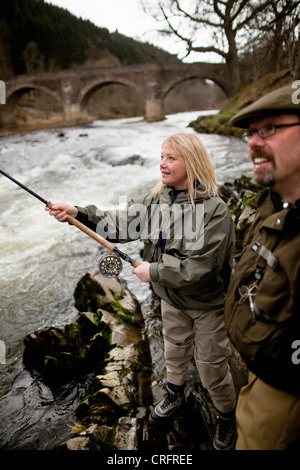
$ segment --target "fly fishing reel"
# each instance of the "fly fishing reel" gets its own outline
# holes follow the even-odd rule
[[[123,266],[121,258],[117,255],[112,253],[113,254],[106,254],[101,257],[99,261],[99,270],[101,274],[105,277],[112,278],[116,277],[119,275],[123,268]]]

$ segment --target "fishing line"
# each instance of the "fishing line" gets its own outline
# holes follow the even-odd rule
[[[67,220],[70,224],[74,225],[109,250],[112,254],[103,255],[98,262],[100,273],[106,277],[117,277],[123,269],[122,260],[128,261],[133,267],[137,267],[141,264],[133,259],[127,254],[123,252],[110,242],[99,235],[73,217],[68,214]],[[0,173],[12,181],[23,189],[42,202],[51,209],[52,207],[52,203],[43,198],[39,195],[2,170],[0,168]]]
[[[79,247],[77,247],[77,250],[81,252],[85,255],[91,260],[98,265],[99,265],[99,261],[98,261],[94,259],[85,252]]]

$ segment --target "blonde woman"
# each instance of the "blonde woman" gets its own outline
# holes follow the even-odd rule
[[[160,423],[174,417],[184,406],[184,393],[188,368],[194,358],[202,384],[207,389],[218,412],[219,418],[213,446],[220,450],[233,448],[235,440],[235,391],[228,363],[231,351],[223,319],[223,307],[225,294],[229,280],[234,242],[234,226],[226,204],[218,197],[213,164],[202,142],[196,135],[189,133],[179,133],[169,137],[163,142],[160,162],[161,184],[154,191],[130,201],[126,209],[108,213],[100,210],[94,206],[76,207],[65,204],[53,204],[50,214],[63,223],[69,214],[112,241],[124,242],[139,238],[144,242],[143,263],[131,271],[143,282],[151,282],[154,291],[161,300],[161,304],[167,377],[166,396],[152,411],[151,422]],[[106,233],[107,227],[113,227],[110,233]]]

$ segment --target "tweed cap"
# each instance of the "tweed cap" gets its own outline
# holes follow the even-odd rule
[[[300,88],[297,89],[290,84],[266,95],[240,111],[232,117],[231,122],[235,127],[248,128],[253,118],[266,117],[272,115],[287,114],[292,114],[294,113],[300,115]]]

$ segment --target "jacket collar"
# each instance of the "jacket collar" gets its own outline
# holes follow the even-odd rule
[[[262,227],[278,231],[283,231],[288,224],[292,221],[298,227],[300,211],[300,206],[299,201],[292,205],[286,208],[283,207],[282,201],[280,195],[271,190],[264,190],[258,194],[256,199],[258,207],[258,211],[260,216],[263,220]]]
[[[179,190],[175,190],[173,187],[169,186],[164,186],[161,194],[162,194],[166,197],[170,197],[172,202],[176,202],[175,201],[180,203],[185,202],[190,202],[188,194],[188,189]],[[197,192],[194,198],[194,202],[199,202],[209,198],[212,197],[207,194],[201,194]]]

